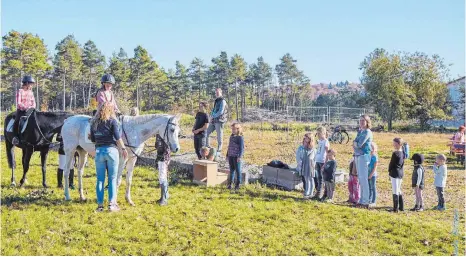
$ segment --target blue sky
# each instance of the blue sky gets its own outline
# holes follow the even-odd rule
[[[367,0],[330,0],[326,1],[308,0],[248,0],[224,1],[216,0],[135,0],[131,1],[103,0],[2,0],[1,21],[2,36],[12,29],[22,32],[32,32],[42,37],[53,55],[56,43],[69,34],[73,34],[82,45],[91,38],[107,57],[122,46],[132,57],[133,49],[138,45],[145,47],[156,61],[165,68],[174,68],[176,59],[187,65],[195,57],[200,57],[207,63],[224,49],[231,56],[235,53],[241,54],[249,64],[261,56],[274,67],[281,56],[288,52],[298,61],[298,67],[310,78],[312,83],[345,81],[358,81],[360,76],[359,64],[374,48],[381,47],[391,51],[419,51],[442,56],[448,64],[453,64],[450,68],[451,77],[456,78],[465,74],[465,8],[463,0],[387,0],[383,1]]]

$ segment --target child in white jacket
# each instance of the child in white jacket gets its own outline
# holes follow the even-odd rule
[[[437,154],[435,165],[434,163],[433,170],[435,175],[434,180],[434,184],[436,188],[438,197],[438,206],[433,208],[436,210],[444,211],[446,209],[445,205],[444,194],[444,190],[446,186],[447,174],[447,170],[446,159],[445,155],[441,154],[439,154],[438,156]]]

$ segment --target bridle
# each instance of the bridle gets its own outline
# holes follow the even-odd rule
[[[164,131],[164,135],[162,138],[163,143],[169,147],[170,147],[170,141],[168,135],[169,124],[170,125],[174,125],[176,126],[177,124],[173,122],[175,116],[172,116],[167,122],[167,124]],[[121,115],[120,118],[122,130],[127,142],[128,144],[129,142],[129,140],[127,136],[126,132],[124,128],[124,115]],[[130,148],[131,151],[136,157],[145,162],[141,157],[140,155],[136,154],[133,148],[137,148],[137,146],[133,146],[125,144],[125,146]],[[148,152],[148,153],[156,150],[156,146],[154,143],[154,149]],[[165,137],[168,140],[166,141],[165,142]],[[168,145],[167,143],[168,141]]]
[[[173,123],[173,121],[175,117],[176,116],[172,116],[167,122],[167,124],[165,128],[164,135],[162,139],[163,142],[169,147],[170,147],[170,141],[168,135],[168,133],[169,125],[173,125],[175,126],[178,124]],[[165,139],[166,137],[167,141],[165,143]]]

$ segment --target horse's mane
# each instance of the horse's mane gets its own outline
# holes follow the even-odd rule
[[[157,118],[162,117],[169,117],[173,115],[163,114],[146,114],[148,115],[132,116],[125,116],[129,122],[133,122],[136,125],[141,125],[151,121]]]
[[[73,115],[72,113],[60,111],[58,112],[41,112],[37,111],[37,114],[41,115],[45,117],[53,117],[70,115],[69,116]]]

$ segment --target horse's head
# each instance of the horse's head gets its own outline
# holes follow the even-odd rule
[[[181,117],[181,113],[175,116],[170,117],[167,126],[167,137],[169,146],[171,151],[173,152],[177,152],[180,150],[180,146],[178,136],[179,138],[180,129],[179,125]]]

